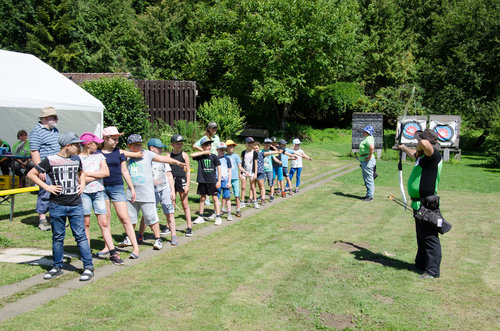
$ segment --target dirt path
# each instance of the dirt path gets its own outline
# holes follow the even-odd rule
[[[253,216],[257,213],[285,200],[286,199],[277,199],[272,203],[268,203],[259,209],[249,208],[243,210],[242,217],[230,222],[224,220],[221,226],[208,226],[196,230],[195,236],[189,238],[183,236],[179,236],[179,246],[175,246],[165,245],[161,251],[147,250],[141,251],[140,259],[134,260],[127,260],[125,266],[117,266],[110,264],[97,268],[93,279],[100,279],[120,271],[125,268],[129,268],[141,263],[145,262],[150,258],[159,254],[165,254],[170,250],[186,244],[193,240],[201,239],[210,234],[232,224]],[[52,300],[63,296],[73,290],[88,285],[93,282],[80,282],[78,277],[74,278],[38,292],[24,297],[14,302],[5,304],[0,310],[0,321],[22,314],[38,307]],[[326,182],[360,168],[357,163],[350,163],[331,170],[310,179],[301,186],[301,192],[288,197],[286,200],[293,199],[321,186]],[[4,300],[16,294],[21,293],[41,284],[47,284],[48,281],[43,280],[43,274],[39,274],[32,277],[11,285],[0,287],[0,299]],[[76,268],[81,268],[81,260],[73,260],[70,266],[65,266],[65,273]],[[176,229],[181,231],[185,229],[185,225]]]

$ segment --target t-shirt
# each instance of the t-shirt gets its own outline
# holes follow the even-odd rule
[[[0,145],[0,146],[2,149],[0,152],[0,154],[4,154],[11,153],[11,148],[9,144],[7,142],[3,141],[2,141]]]
[[[254,167],[255,165],[254,161],[258,159],[258,155],[256,151],[247,152],[245,149],[241,154],[242,163],[242,167],[248,172],[250,173],[254,173],[255,171]]]
[[[288,167],[288,164],[289,156],[283,153],[282,155],[281,153],[281,157],[282,167],[284,168]],[[288,148],[284,148],[284,151],[290,154],[294,154],[294,151]]]
[[[101,161],[106,159],[103,154],[92,154],[88,156],[80,155],[81,163],[82,161],[83,170],[87,173],[97,172],[101,170]],[[102,178],[90,182],[87,184],[84,190],[85,193],[95,193],[104,190],[103,182]]]
[[[76,155],[72,155],[67,158],[62,157],[58,155],[51,155],[53,156],[48,156],[42,160],[40,164],[36,166],[37,171],[48,174],[52,182],[52,185],[60,185],[62,189],[60,193],[56,195],[51,193],[50,196],[49,201],[60,205],[75,206],[81,204],[81,198],[78,192],[78,187],[79,183],[78,178],[78,174],[82,169],[82,163],[80,157]]]
[[[370,148],[370,146],[374,146],[375,145],[373,136],[369,135],[370,136],[366,136],[360,144],[359,147],[359,151],[361,158],[360,160],[363,161],[370,161],[365,159],[368,156]],[[370,159],[374,157],[372,153],[372,155]]]
[[[40,159],[42,160],[48,156],[57,154],[61,150],[58,142],[59,132],[57,128],[49,129],[44,126],[39,122],[36,127],[32,130],[29,137],[30,143],[30,147],[32,151],[38,151],[40,154]]]
[[[110,176],[104,178],[102,183],[106,186],[110,186],[123,185],[123,182],[121,168],[121,162],[126,160],[125,156],[120,151],[117,147],[110,153],[103,153],[102,150],[98,150],[97,153],[102,153],[104,156],[106,159],[110,174]]]
[[[136,202],[154,202],[156,201],[154,189],[153,174],[152,166],[153,158],[158,155],[148,150],[144,150],[143,158],[127,158],[128,169],[136,194]],[[129,200],[132,198],[130,188],[127,188],[127,199]]]
[[[220,167],[220,162],[218,156],[213,154],[208,155],[204,154],[197,157],[193,158],[194,160],[198,161],[198,165],[197,180],[198,183],[217,183],[216,170],[219,165]]]
[[[408,180],[407,187],[408,185],[408,193],[411,198],[421,198],[437,194],[437,187],[439,183],[442,164],[442,159],[438,150],[435,147],[433,153],[429,158],[425,155],[419,157],[416,162]],[[412,201],[411,207],[417,211],[420,207],[420,201]]]
[[[257,161],[257,173],[260,174],[264,173],[264,151],[262,150],[257,153],[258,156]]]
[[[241,160],[240,156],[234,153],[230,155],[228,154],[225,155],[231,160],[231,179],[234,180],[239,178],[238,173],[239,168],[239,164],[241,164]]]
[[[186,172],[183,167],[181,167],[177,165],[172,165],[170,166],[171,168],[172,174],[174,178],[186,178]],[[173,152],[170,153],[170,157],[183,163],[186,161],[183,156],[183,152],[181,150],[181,153],[177,154]]]
[[[220,141],[220,139],[218,135],[214,135],[216,136],[209,138],[213,141],[211,145],[211,153],[217,155],[217,146],[219,145]],[[204,137],[208,138],[209,137],[205,135],[196,142],[195,143],[194,145],[198,147],[201,147],[201,139],[206,138]]]
[[[272,154],[265,157],[264,156],[263,166],[263,170],[264,172],[268,172],[273,171],[273,164],[272,159],[274,155],[273,156]],[[262,151],[262,154],[264,154],[264,152],[269,152],[269,150],[267,151]]]
[[[24,141],[26,142],[20,141],[16,142],[13,146],[12,151],[14,155],[30,156],[30,145],[28,140]]]
[[[303,150],[301,149],[297,149],[299,150],[294,150],[294,154],[296,158],[295,160],[290,160],[290,167],[293,168],[301,168],[303,167],[302,158],[304,154]]]
[[[282,166],[281,164],[274,160],[276,159],[280,161],[282,160],[282,155],[281,153],[277,155],[275,155],[275,157],[276,158],[271,158],[272,162],[272,164],[273,168],[277,168]],[[278,151],[284,150],[283,149],[283,148],[279,146],[277,146]]]
[[[231,161],[229,157],[224,155],[225,156],[219,157],[219,158],[221,173],[221,180],[226,181],[230,180],[229,179],[229,172],[231,168],[232,170],[232,165]],[[217,178],[219,178],[219,174],[217,174]]]
[[[152,163],[152,167],[153,181],[155,191],[159,192],[162,191],[166,189],[170,191],[170,184],[169,184],[166,172],[168,172],[172,171],[171,167],[169,164],[158,162],[153,161]]]

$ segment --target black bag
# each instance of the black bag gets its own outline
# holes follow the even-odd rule
[[[452,229],[452,225],[445,220],[441,213],[439,209],[439,203],[440,199],[438,195],[433,195],[421,199],[421,206],[419,210],[415,212],[415,218],[416,220],[428,223],[435,227],[440,234],[444,234]]]

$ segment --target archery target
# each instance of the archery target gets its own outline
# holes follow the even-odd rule
[[[455,121],[450,122],[446,123],[442,123],[435,121],[431,120],[430,125],[430,129],[435,131],[438,136],[438,141],[441,146],[446,147],[452,146],[455,142],[457,138],[457,122]]]
[[[426,120],[408,119],[402,123],[402,128],[401,143],[408,145],[416,145],[417,141],[415,138],[415,132],[419,130],[425,130],[427,122]],[[399,136],[399,133],[401,129],[401,122],[398,122],[398,131],[397,135]]]

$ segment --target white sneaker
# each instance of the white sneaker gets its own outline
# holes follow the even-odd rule
[[[132,244],[128,236],[126,236],[123,241],[118,244],[119,247],[127,247],[132,246]]]
[[[203,217],[199,216],[191,223],[196,224],[201,224],[205,222],[205,219]]]
[[[227,212],[227,208],[224,206],[222,209],[222,213],[226,213]]]
[[[216,218],[216,214],[214,213],[207,218],[209,220],[214,220]]]
[[[246,207],[246,203],[244,202],[240,202],[240,208],[245,208]]]
[[[159,238],[157,239],[156,239],[154,244],[153,247],[153,248],[157,250],[161,250],[163,246],[162,240]]]
[[[260,207],[258,203],[259,202],[254,202],[254,207],[255,209],[259,209]]]
[[[214,224],[216,225],[220,225],[222,224],[222,220],[221,217],[216,217],[215,222]]]
[[[211,204],[210,200],[206,199],[205,202],[205,206],[210,206]]]
[[[233,221],[233,217],[232,217],[231,213],[228,213],[227,217],[227,221]]]

